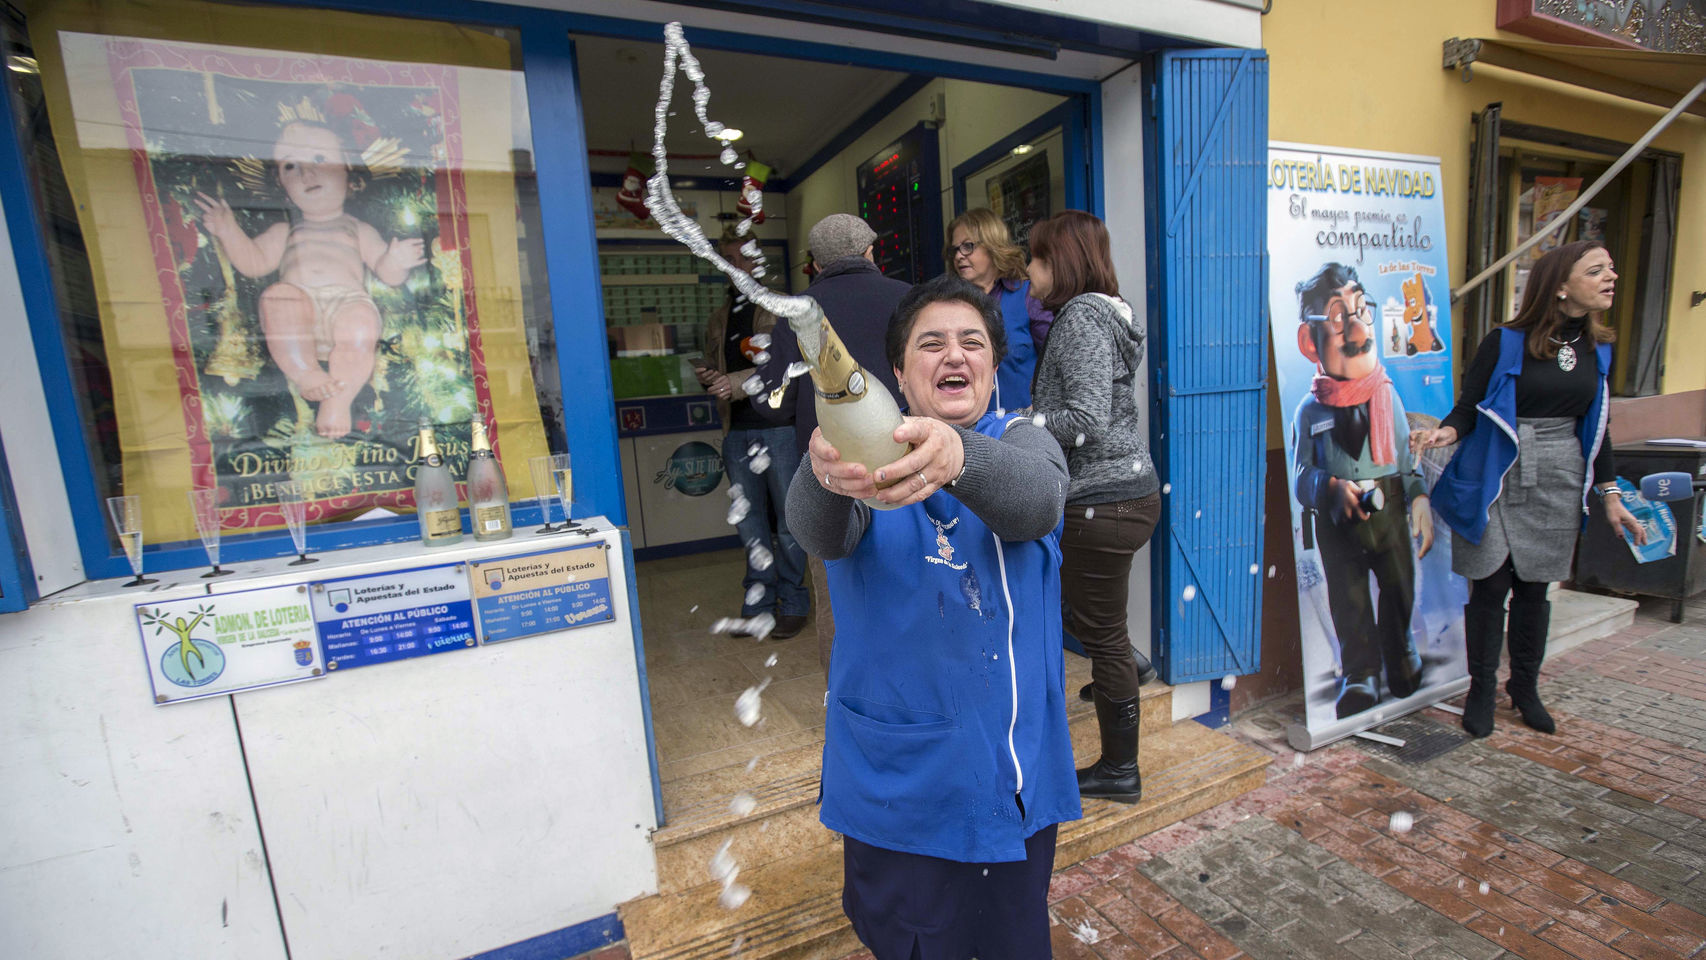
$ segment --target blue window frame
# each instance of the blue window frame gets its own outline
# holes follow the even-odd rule
[[[967,183],[970,176],[1007,155],[1019,145],[1035,141],[1057,127],[1061,129],[1064,160],[1064,209],[1086,210],[1101,215],[1100,202],[1092,202],[1092,196],[1099,193],[1089,160],[1090,146],[1087,134],[1087,106],[1093,97],[1074,97],[1029,122],[953,168],[952,173],[953,207],[956,217],[967,209]]]
[[[627,523],[601,305],[588,310],[576,292],[599,289],[587,147],[579,119],[581,98],[572,33],[658,40],[660,24],[524,7],[442,0],[337,0],[316,3],[276,0],[274,4],[505,27],[518,31],[530,116],[546,264],[556,336],[559,378],[565,399],[567,444],[575,459],[577,513],[600,514],[619,524]],[[11,100],[0,96],[0,187],[36,350],[85,570],[90,578],[129,576],[127,561],[111,544],[60,325],[61,304],[45,247],[41,218]],[[870,67],[1047,90],[1081,98],[1089,117],[1090,197],[1100,195],[1098,82],[910,55],[710,29],[694,29],[691,37],[696,46],[836,62],[856,62]],[[310,528],[310,550],[319,551],[409,540],[418,532],[412,516],[392,520],[328,524]],[[292,554],[291,540],[281,531],[224,537],[221,558],[238,562]],[[147,545],[145,564],[152,571],[200,566],[206,559],[196,541]],[[538,510],[523,501],[514,510],[517,527],[539,522]],[[777,3],[778,15],[799,16],[789,3]]]

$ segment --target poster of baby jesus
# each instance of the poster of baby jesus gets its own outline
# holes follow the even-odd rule
[[[310,494],[310,519],[342,516],[378,505],[411,505],[415,437],[421,423],[436,424],[440,446],[460,474],[468,451],[468,421],[490,405],[474,293],[458,126],[457,68],[275,53],[130,39],[109,39],[107,53],[160,279],[196,484],[219,488],[224,526],[240,529],[277,524],[275,483],[296,479]]]

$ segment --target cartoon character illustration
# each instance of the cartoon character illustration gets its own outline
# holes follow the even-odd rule
[[[382,326],[380,313],[366,286],[368,273],[391,288],[402,285],[412,270],[426,263],[422,238],[394,237],[387,241],[375,227],[345,212],[345,203],[354,189],[348,149],[307,98],[295,106],[281,105],[281,127],[272,152],[273,172],[294,209],[291,217],[249,237],[224,198],[197,193],[203,226],[239,273],[255,279],[277,273],[279,279],[260,294],[259,319],[272,358],[302,399],[318,405],[314,431],[329,440],[342,437],[351,431],[351,404],[372,377]]]
[[[1421,687],[1422,662],[1410,636],[1416,559],[1430,551],[1434,532],[1425,489],[1407,448],[1408,425],[1404,407],[1375,350],[1372,307],[1353,267],[1327,262],[1316,275],[1298,284],[1300,352],[1318,368],[1309,393],[1301,401],[1293,422],[1295,494],[1301,505],[1303,547],[1319,549],[1333,631],[1338,637],[1341,667],[1336,700],[1337,717],[1344,718],[1371,708],[1381,699],[1381,675],[1392,698],[1408,697]],[[1420,538],[1419,551],[1412,555],[1411,533]],[[1369,580],[1371,573],[1378,588],[1378,602],[1374,599]]]
[[[1401,282],[1404,305],[1402,321],[1409,330],[1409,337],[1405,347],[1406,355],[1413,356],[1420,352],[1436,352],[1444,349],[1444,345],[1438,336],[1432,321],[1431,299],[1421,274],[1416,273]]]

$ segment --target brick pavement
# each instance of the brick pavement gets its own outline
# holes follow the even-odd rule
[[[1498,711],[1496,733],[1419,764],[1398,763],[1344,742],[1298,759],[1278,734],[1291,707],[1273,707],[1241,719],[1234,732],[1275,755],[1266,787],[1055,874],[1050,893],[1054,957],[1064,960],[1122,960],[1126,958],[1393,960],[1636,960],[1706,957],[1706,603],[1688,606],[1693,623],[1669,624],[1667,604],[1646,604],[1631,628],[1548,660],[1541,689],[1560,724],[1557,737],[1529,731],[1506,705]],[[595,960],[627,960],[619,946],[598,953]],[[1411,816],[1409,829],[1394,828],[1395,812]],[[1429,711],[1440,722],[1456,723],[1447,712]]]

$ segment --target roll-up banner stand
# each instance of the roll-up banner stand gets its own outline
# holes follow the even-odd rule
[[[1268,168],[1269,298],[1285,442],[1298,590],[1306,721],[1287,730],[1292,746],[1308,751],[1457,694],[1467,688],[1462,611],[1468,584],[1450,570],[1450,532],[1428,506],[1428,492],[1447,460],[1437,451],[1413,459],[1406,441],[1411,430],[1437,425],[1453,404],[1449,278],[1438,158],[1270,142]]]

